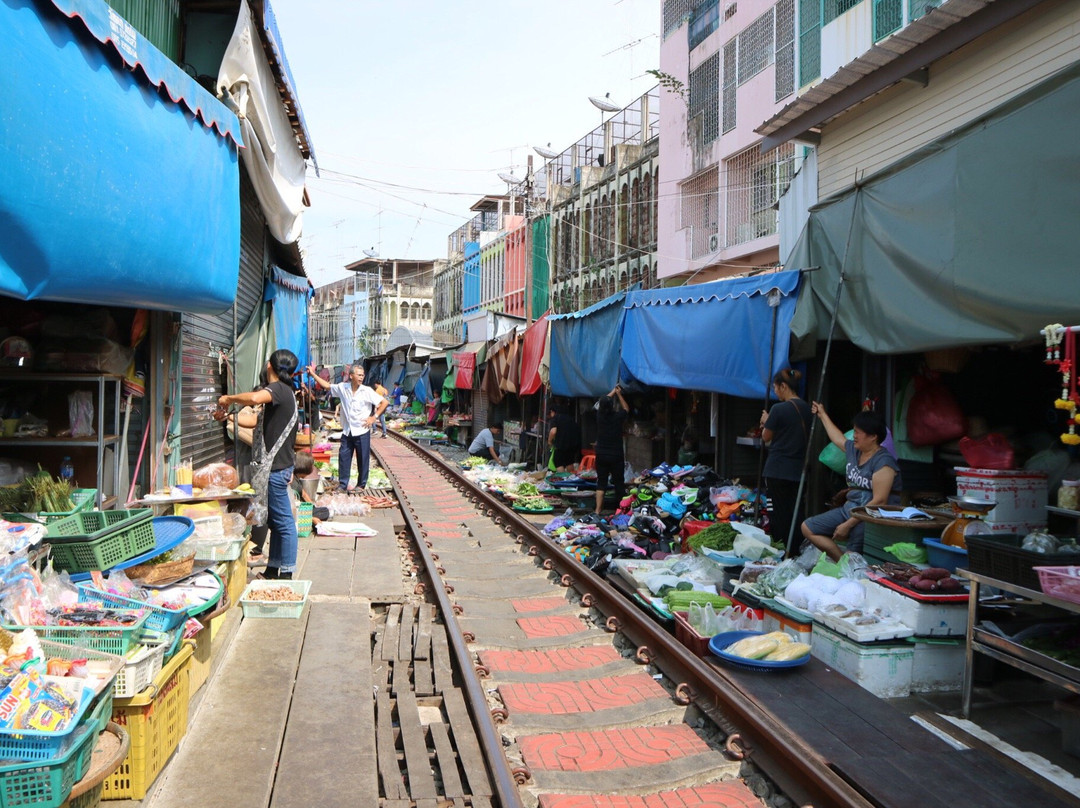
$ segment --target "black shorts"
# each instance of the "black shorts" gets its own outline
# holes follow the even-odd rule
[[[580,452],[573,449],[563,449],[555,448],[553,454],[553,462],[556,467],[564,467],[572,465],[580,461]]]

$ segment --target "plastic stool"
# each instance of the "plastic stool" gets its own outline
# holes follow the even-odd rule
[[[590,470],[595,470],[595,454],[582,455],[583,456],[579,465],[578,470],[580,472]]]

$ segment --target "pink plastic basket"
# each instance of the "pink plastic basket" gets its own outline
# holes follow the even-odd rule
[[[1080,566],[1038,566],[1034,568],[1038,574],[1041,587],[1044,593],[1073,603],[1080,603]]]

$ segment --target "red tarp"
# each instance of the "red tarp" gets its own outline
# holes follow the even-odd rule
[[[539,373],[539,367],[544,351],[548,327],[546,312],[542,317],[530,325],[525,331],[521,363],[521,379],[519,395],[527,395],[535,393],[540,389],[542,383]]]
[[[476,354],[471,352],[453,353],[453,358],[457,371],[455,384],[458,389],[472,390],[473,386],[473,380],[476,364]]]

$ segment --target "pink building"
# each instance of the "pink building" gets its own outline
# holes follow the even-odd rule
[[[779,264],[778,201],[798,167],[804,148],[790,141],[763,155],[760,137],[753,131],[795,97],[795,2],[789,0],[664,0],[660,70],[664,76],[660,102],[660,180],[658,218],[658,273],[661,278],[682,276],[694,284]]]

